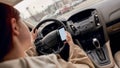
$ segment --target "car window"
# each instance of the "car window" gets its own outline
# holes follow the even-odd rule
[[[30,23],[31,24],[35,26],[37,24],[42,20],[49,18],[56,18],[68,12],[69,12],[74,9],[74,7],[78,5],[85,0],[23,0],[23,1],[14,6],[14,7],[20,11],[21,15],[21,16],[25,21]]]

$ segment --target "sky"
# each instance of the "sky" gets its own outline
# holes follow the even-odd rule
[[[14,7],[20,11],[24,17],[25,18],[30,17],[30,15],[28,11],[27,12],[26,7],[28,7],[32,5],[33,5],[33,3],[37,5],[36,7],[36,11],[41,11],[45,9],[46,7],[47,6],[53,3],[53,0],[23,0],[23,1],[14,6]],[[38,10],[38,8],[39,8],[39,9]]]

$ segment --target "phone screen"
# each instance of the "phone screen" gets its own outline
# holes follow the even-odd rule
[[[59,28],[59,33],[62,41],[65,41],[66,39],[66,35],[65,30],[66,29],[62,28],[60,30]]]

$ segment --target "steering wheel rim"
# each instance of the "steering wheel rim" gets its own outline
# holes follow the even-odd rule
[[[56,19],[44,19],[46,20],[42,20],[34,29],[34,33],[35,31],[35,30],[39,28],[44,22],[52,21],[56,21],[55,23],[59,24],[57,22],[60,22],[60,25],[61,23],[66,30],[66,26],[63,24],[64,23]]]
[[[60,25],[66,29],[66,26],[63,24],[64,23],[56,19],[46,19],[42,21],[34,28],[34,33],[36,29],[37,29],[43,24],[50,21],[54,21],[53,22],[58,24],[59,25]],[[46,53],[42,51],[41,50],[40,45],[42,45],[42,42],[44,41],[39,40],[40,43],[39,44],[39,45],[34,44],[36,45],[36,49],[38,53],[43,54],[48,54],[50,53]],[[60,49],[58,46],[58,48],[55,52],[54,48],[53,51],[52,49],[53,53],[57,54],[55,53],[60,53],[63,49],[65,45],[63,43],[63,45]],[[49,36],[50,31],[48,34]],[[57,28],[56,31],[57,33]],[[54,29],[53,31],[55,31]],[[46,44],[45,46],[47,46]],[[42,37],[42,39],[43,39],[43,38]],[[49,47],[49,49],[50,49],[50,48]]]

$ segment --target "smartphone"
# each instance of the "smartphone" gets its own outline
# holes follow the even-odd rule
[[[60,28],[62,29],[59,29],[59,32],[61,40],[64,41],[66,40],[66,33],[64,28]]]

